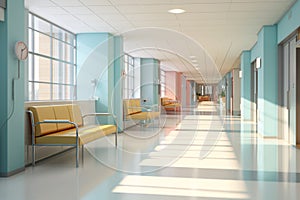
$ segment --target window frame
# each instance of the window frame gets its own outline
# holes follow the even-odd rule
[[[28,37],[29,55],[28,60],[27,83],[27,101],[46,101],[77,100],[77,78],[76,76],[77,72],[76,53],[77,49],[76,42],[76,35],[73,33],[41,17],[33,13],[29,12],[28,17]],[[49,74],[46,73],[45,77],[49,76],[47,81],[39,79],[42,75],[38,74],[38,79],[36,76],[42,68],[37,68],[36,59],[43,59],[49,63]],[[47,37],[49,40],[49,55],[40,52],[40,46],[36,50],[36,38],[41,35]],[[42,90],[38,91],[36,88],[40,84],[46,87],[50,86],[48,96],[45,98],[41,97]],[[43,32],[35,23],[36,21],[40,21],[49,27],[49,32]],[[55,74],[54,68],[58,67]],[[58,52],[56,57],[54,52]]]
[[[134,98],[133,96],[135,88],[135,66],[134,57],[133,57],[130,55],[125,53],[124,56],[124,74],[123,99],[127,99]]]

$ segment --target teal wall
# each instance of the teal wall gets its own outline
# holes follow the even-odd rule
[[[123,41],[121,37],[115,37],[108,33],[85,33],[77,35],[77,62],[78,66],[77,77],[77,92],[78,100],[95,99],[96,101],[96,112],[114,112],[118,119],[118,123],[119,127],[122,127],[123,120],[122,105],[122,81],[118,81],[121,79],[121,72],[124,68],[123,62],[120,62],[120,57],[123,56]],[[105,117],[99,117],[101,123],[111,123],[113,119],[108,119]]]
[[[278,25],[278,32],[277,43],[279,44],[281,42],[294,31],[300,26],[300,1],[298,0],[293,6],[283,17],[279,22]]]
[[[277,137],[278,133],[278,74],[278,59],[277,36],[277,26],[275,25],[273,26],[264,26],[258,35],[258,40],[256,44],[251,51],[251,63],[254,62],[257,57],[261,57],[261,67],[258,71],[258,132],[264,136],[271,137]]]
[[[230,112],[231,101],[232,91],[232,74],[233,73],[229,72],[225,75],[226,82],[225,83],[227,87],[226,88],[226,114],[229,114]]]
[[[17,78],[18,70],[18,61],[14,54],[14,46],[17,41],[26,41],[25,32],[25,23],[26,15],[23,0],[8,0],[5,15],[5,21],[0,23],[0,95],[1,93],[0,102],[0,176],[8,176],[16,172],[24,169],[24,152],[25,148],[24,135],[24,93],[25,89],[24,78],[24,61],[21,61],[21,78],[15,81],[15,87],[14,102],[12,99],[12,83],[14,78]]]
[[[146,102],[141,102],[142,105],[152,105],[159,104],[159,98],[158,89],[160,65],[159,60],[152,58],[141,58],[141,69],[140,67],[141,73],[141,101],[146,100]]]
[[[259,33],[257,42],[250,52],[250,61],[249,58],[249,51],[244,51],[241,56],[241,68],[243,72],[243,76],[241,85],[242,107],[242,117],[247,120],[251,119],[251,63],[258,57],[260,57],[262,62],[261,67],[258,71],[258,109],[259,115],[258,132],[264,136],[277,137],[278,135],[278,119],[279,121],[278,112],[278,45],[291,34],[300,26],[300,1],[298,0],[284,15],[277,25],[271,26],[264,26]]]
[[[249,51],[243,51],[241,55],[241,68],[242,72],[241,85],[241,116],[243,120],[251,120],[251,52]]]

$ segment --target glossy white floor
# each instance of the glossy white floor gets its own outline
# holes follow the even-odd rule
[[[27,167],[26,171],[9,178],[0,178],[0,200],[45,200],[49,199],[82,200],[121,200],[155,199],[159,200],[200,199],[210,200],[225,199],[236,199],[240,200],[249,199],[258,200],[263,199],[267,200],[300,199],[300,154],[298,150],[277,139],[264,139],[256,135],[254,130],[255,124],[248,122],[241,122],[239,118],[233,117],[220,117],[211,103],[204,103],[193,109],[184,110],[180,115],[168,115],[163,130],[151,125],[134,127],[121,134],[119,138],[119,146],[117,150],[113,145],[113,138],[104,138],[87,145],[84,158],[79,168],[75,168],[75,159],[73,150],[38,163],[36,167]]]

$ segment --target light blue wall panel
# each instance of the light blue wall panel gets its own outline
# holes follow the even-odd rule
[[[264,132],[265,136],[278,136],[278,119],[279,121],[278,114],[278,58],[277,35],[277,26],[268,26],[264,28],[264,54],[262,62],[262,68],[264,72],[263,76],[264,78],[264,86],[263,90],[264,96],[264,124],[265,128]]]
[[[114,102],[112,100],[112,96],[114,88],[114,46],[114,38],[111,34],[107,33],[83,33],[77,35],[77,61],[78,65],[77,82],[77,95],[79,100],[92,99],[96,99],[96,112],[112,112],[112,107],[114,106]],[[112,120],[106,118],[100,118],[102,123],[111,123]]]
[[[141,95],[142,105],[154,105],[159,103],[158,87],[158,83],[159,77],[158,78],[160,68],[160,64],[158,60],[151,58],[141,58],[141,68],[140,66],[141,74]],[[146,100],[146,102],[142,101]]]
[[[26,14],[23,0],[8,0],[5,15],[5,21],[0,23],[0,95],[1,93],[0,102],[0,176],[8,176],[20,170],[24,169],[24,152],[25,148],[24,135],[24,90],[24,61],[19,62],[21,66],[20,71],[21,77],[17,80],[18,68],[18,61],[14,53],[14,46],[17,41],[26,41],[25,34],[26,29],[25,24]],[[15,91],[12,95],[13,79],[15,79]],[[12,97],[14,94],[14,102]]]
[[[264,136],[271,137],[276,137],[278,134],[278,66],[277,62],[278,58],[277,47],[277,26],[264,26],[258,35],[258,40],[256,44],[251,51],[251,62],[254,62],[256,58],[261,57],[261,67],[258,71],[258,132]]]

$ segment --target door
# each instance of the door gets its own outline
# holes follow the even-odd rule
[[[256,62],[254,61],[251,65],[251,87],[251,96],[252,103],[251,107],[252,113],[252,119],[255,123],[256,121],[256,127],[257,129],[258,121],[258,72],[256,66]]]
[[[290,70],[289,77],[289,86],[288,105],[289,117],[288,121],[289,121],[288,125],[289,127],[289,133],[288,140],[290,144],[295,145],[296,145],[296,37],[289,42],[289,72]]]
[[[296,145],[296,94],[297,96],[296,87],[296,35],[288,41],[283,45],[283,74],[283,103],[282,107],[283,107],[282,111],[283,129],[282,138],[287,141],[292,145]]]
[[[285,141],[289,141],[290,136],[289,131],[289,109],[290,105],[289,98],[290,93],[289,86],[289,82],[290,72],[289,67],[290,69],[289,62],[290,62],[289,55],[289,42],[284,45],[283,46],[283,95],[283,108],[282,115],[283,123],[282,121],[283,128],[282,137]]]

